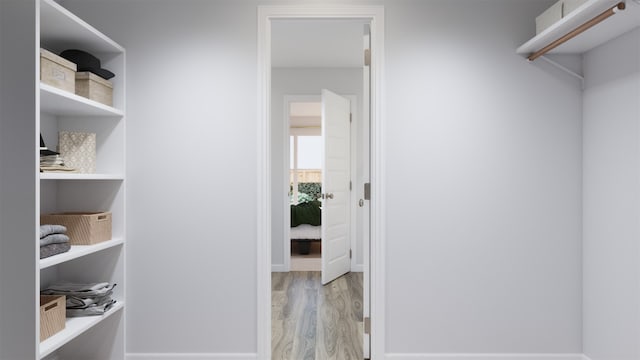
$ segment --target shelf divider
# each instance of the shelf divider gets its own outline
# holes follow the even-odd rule
[[[115,108],[57,88],[44,83],[40,83],[41,111],[47,113],[56,115],[77,116],[119,117],[124,116],[124,112]]]
[[[120,174],[92,174],[70,173],[64,173],[50,172],[48,173],[40,173],[40,180],[114,180],[119,181],[124,180],[124,175]]]
[[[40,269],[44,269],[56,265],[75,259],[98,252],[99,251],[114,247],[124,243],[124,238],[114,238],[114,239],[106,241],[93,245],[72,245],[71,248],[68,252],[56,255],[40,260]]]

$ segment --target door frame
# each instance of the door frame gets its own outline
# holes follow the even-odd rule
[[[300,102],[321,102],[321,95],[284,95],[283,107],[284,111],[283,132],[285,141],[284,146],[284,158],[285,184],[282,185],[288,190],[288,180],[290,176],[290,170],[288,166],[292,150],[289,143],[291,118],[288,110],[291,103]],[[284,213],[283,220],[283,247],[284,265],[282,270],[285,272],[291,271],[290,220],[290,216],[288,216],[290,204],[288,198],[284,198],[283,209]],[[354,177],[357,172],[357,167],[363,159],[358,159],[357,153],[358,141],[358,135],[363,137],[369,134],[358,134],[355,126],[358,122],[353,122],[351,126],[350,141],[350,175],[354,187],[357,186],[357,181]],[[357,231],[363,229],[358,229],[357,224],[356,211],[358,210],[357,201],[358,192],[354,188],[350,195],[350,246],[355,252],[357,248]],[[358,110],[357,96],[353,95],[339,94],[350,100],[350,109],[354,119],[362,121],[360,112]],[[357,258],[354,252],[354,256],[350,260],[350,271],[355,272],[360,272],[364,271],[364,264],[357,265]]]
[[[368,259],[369,263],[371,306],[370,310],[371,324],[371,359],[380,359],[384,357],[385,329],[385,230],[384,156],[384,109],[383,105],[384,29],[384,6],[303,5],[258,6],[257,33],[258,76],[257,153],[257,257],[257,354],[259,359],[271,359],[271,353],[271,169],[270,103],[271,99],[271,21],[278,19],[363,19],[371,22],[371,40],[372,44],[371,61],[371,145],[371,203],[370,258],[364,260],[366,270]]]

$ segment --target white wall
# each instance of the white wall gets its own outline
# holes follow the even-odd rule
[[[547,3],[505,0],[487,1],[438,1],[389,1],[386,6],[386,96],[387,272],[387,352],[395,353],[581,353],[581,96],[579,83],[539,62],[528,64],[514,49],[532,35],[533,19]]]
[[[0,325],[0,359],[27,359],[36,357],[35,343],[38,302],[38,282],[36,252],[36,216],[38,212],[36,188],[36,151],[37,115],[35,110],[36,98],[36,60],[34,56],[36,33],[35,2],[16,0],[0,0]]]
[[[272,94],[271,103],[272,115],[271,119],[272,155],[272,258],[272,264],[274,268],[280,268],[284,266],[283,245],[284,230],[283,207],[282,199],[288,198],[284,183],[288,181],[284,174],[290,163],[283,163],[285,147],[289,140],[284,138],[284,124],[285,120],[284,97],[288,95],[313,95],[320,96],[321,89],[328,89],[342,95],[355,95],[357,99],[357,114],[354,120],[358,127],[354,127],[355,131],[361,132],[361,118],[363,73],[362,69],[346,68],[274,68],[272,72]],[[356,265],[361,266],[363,262],[362,251],[362,233],[358,232],[356,247],[353,251],[356,258]],[[356,178],[361,180],[362,174],[357,174],[354,178],[354,185]],[[358,220],[362,219],[358,212]],[[362,226],[359,220],[357,226]]]
[[[551,2],[501,0],[467,1],[433,0],[425,1],[393,0],[385,3],[386,48],[385,127],[384,131],[387,195],[387,352],[395,353],[581,353],[581,93],[578,82],[542,63],[529,64],[514,50],[534,33],[534,18]],[[128,270],[127,347],[129,352],[255,353],[256,349],[256,230],[254,200],[256,195],[256,5],[256,1],[162,0],[65,1],[67,5],[128,48]]]
[[[585,83],[584,102],[584,320],[584,353],[593,360],[636,360],[640,358],[640,141],[640,28],[591,51],[584,56]]]
[[[126,335],[128,353],[256,353],[256,209],[255,205],[257,156],[256,139],[256,5],[251,2],[191,0],[187,2],[167,0],[139,1],[118,0],[114,1],[70,1],[65,4],[127,49],[127,186],[128,206]]]

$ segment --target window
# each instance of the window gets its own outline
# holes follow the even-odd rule
[[[321,183],[322,145],[322,136],[290,135],[290,196],[292,203],[297,203],[298,195],[298,183]]]

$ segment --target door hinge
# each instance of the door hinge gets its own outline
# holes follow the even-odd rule
[[[350,248],[349,253],[349,257],[351,260],[352,256],[352,251]]]
[[[350,181],[349,184],[349,190],[352,191],[352,181]]]
[[[351,124],[352,121],[352,113],[349,114],[349,120]]]
[[[364,320],[364,334],[370,334],[371,330],[371,320],[369,317],[365,317]]]
[[[364,186],[364,199],[366,200],[370,200],[371,198],[371,190],[370,183],[365,183]]]
[[[364,52],[364,65],[366,66],[370,66],[371,64],[371,53],[370,49],[365,49]]]

